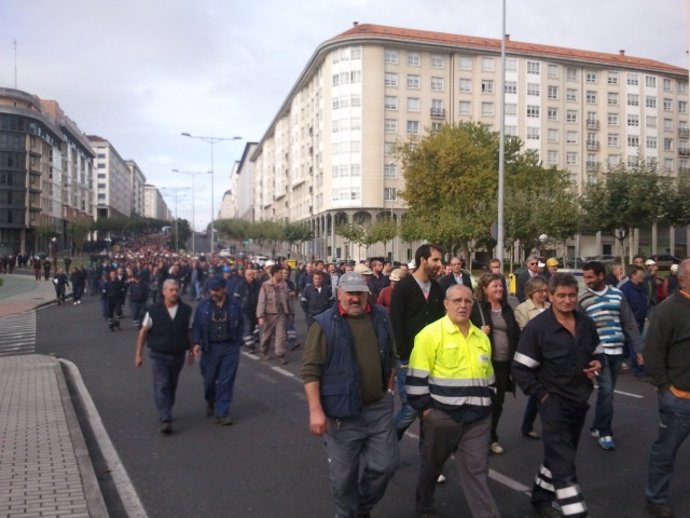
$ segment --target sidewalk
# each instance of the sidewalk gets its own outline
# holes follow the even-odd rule
[[[75,412],[62,367],[58,359],[47,355],[28,354],[0,357],[0,516],[10,518],[68,517],[73,518],[89,517],[106,518],[108,514]],[[33,277],[16,274],[3,276],[4,284],[0,289],[0,318],[32,309],[55,301],[55,292],[51,281],[34,281]]]

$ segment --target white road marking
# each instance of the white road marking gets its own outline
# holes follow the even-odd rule
[[[614,390],[614,393],[640,399],[642,399],[646,396],[631,393],[617,390]]]
[[[296,379],[294,374],[291,372],[287,370],[277,366],[273,366],[275,367],[271,367],[272,370],[281,374],[287,377],[294,378]]]

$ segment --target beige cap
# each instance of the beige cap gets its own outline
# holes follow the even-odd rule
[[[363,275],[372,275],[373,272],[364,264],[360,263],[359,263],[357,264],[356,264],[353,270],[356,273]]]
[[[398,268],[392,270],[389,279],[393,282],[399,282],[402,277],[402,270]]]

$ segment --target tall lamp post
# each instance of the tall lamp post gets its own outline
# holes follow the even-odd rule
[[[195,247],[195,187],[195,177],[199,175],[212,174],[212,171],[200,172],[187,171],[183,171],[176,169],[172,169],[172,172],[186,175],[191,176],[192,180],[192,254],[196,254]]]
[[[175,208],[175,247],[176,251],[179,251],[179,226],[178,203],[178,192],[185,191],[189,190],[189,187],[161,187],[162,190],[169,191],[173,192],[174,196]]]
[[[211,210],[212,214],[211,221],[210,253],[213,254],[215,250],[215,226],[214,222],[215,218],[214,197],[215,197],[214,180],[214,147],[217,142],[228,141],[241,140],[242,137],[238,136],[230,137],[223,137],[203,136],[193,135],[188,132],[182,132],[181,135],[193,139],[198,139],[210,144],[211,154],[211,170],[210,172],[212,181],[211,186],[212,193],[211,200]]]

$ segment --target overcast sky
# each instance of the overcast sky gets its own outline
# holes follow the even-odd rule
[[[18,88],[46,99],[55,99],[84,133],[99,135],[111,141],[123,158],[136,160],[150,183],[160,186],[191,186],[191,178],[169,172],[174,168],[190,171],[210,170],[210,145],[180,136],[180,132],[223,137],[241,136],[244,141],[219,143],[215,147],[216,210],[235,160],[240,158],[246,141],[259,141],[317,45],[360,22],[497,38],[501,31],[501,0],[255,0],[250,2],[235,0],[0,0],[0,86],[14,87],[14,39],[17,43]],[[514,40],[615,53],[624,48],[629,56],[647,57],[687,68],[688,28],[687,0],[507,0],[507,31]],[[209,177],[199,177],[196,186],[197,228],[208,221],[199,208],[210,207]],[[181,204],[180,216],[191,219],[191,201]],[[173,210],[172,195],[166,197]]]

